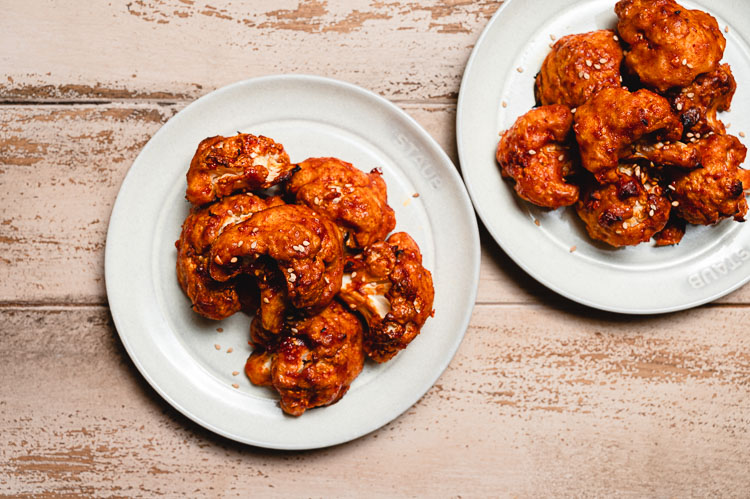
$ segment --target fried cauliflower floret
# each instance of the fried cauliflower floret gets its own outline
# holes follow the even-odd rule
[[[575,108],[585,103],[590,97],[603,88],[621,86],[620,67],[624,52],[614,38],[614,32],[610,30],[600,30],[582,34],[569,35],[559,39],[545,59],[535,82],[535,93],[537,101],[543,105],[559,104]]]
[[[241,133],[231,137],[214,136],[204,139],[199,145],[190,165],[187,175],[187,200],[195,205],[202,205],[241,190],[266,189],[289,178],[294,167],[282,145],[267,137]]]
[[[662,194],[661,188],[641,171],[642,179],[632,173],[633,165],[624,165],[617,169],[618,178],[616,182],[603,185],[597,185],[588,190],[576,205],[576,211],[585,224],[587,231],[592,238],[606,243],[614,247],[631,246],[647,241],[666,226],[670,213],[670,202]]]
[[[209,255],[210,275],[217,281],[224,282],[238,275],[264,273],[265,265],[280,273],[285,289],[284,299],[294,307],[300,309],[318,310],[328,305],[340,289],[344,265],[342,235],[336,225],[326,217],[305,206],[299,205],[285,205],[266,209],[225,231],[214,241]],[[264,308],[269,291],[261,286],[261,312],[266,316]],[[273,293],[279,294],[275,287],[271,286]]]
[[[618,181],[617,169],[619,160],[631,154],[633,144],[648,134],[653,134],[657,140],[679,140],[682,134],[682,126],[665,98],[645,89],[632,93],[623,88],[607,88],[598,93],[577,109],[574,128],[583,167],[592,172],[600,183],[614,182]]]
[[[686,222],[682,219],[676,216],[671,216],[665,228],[653,236],[656,246],[667,246],[676,245],[681,241],[685,234],[686,230]]]
[[[644,84],[663,92],[672,87],[684,87],[690,84],[698,75],[715,70],[722,58],[726,42],[715,18],[701,10],[688,10],[672,0],[620,0],[615,7],[615,12],[618,18],[617,30],[623,41],[631,46],[625,57],[625,63],[640,79]]]
[[[375,243],[367,247],[362,254],[350,259],[351,265],[346,266],[352,272],[347,275],[339,296],[352,309],[361,312],[368,326],[364,338],[365,353],[376,362],[386,362],[407,346],[419,333],[427,318],[431,316],[434,293],[431,273],[422,266],[422,256],[416,243],[407,233],[399,232],[390,236],[387,241]]]
[[[701,134],[712,132],[722,135],[726,132],[724,124],[717,117],[717,111],[726,111],[730,109],[732,99],[736,90],[736,82],[732,74],[729,64],[723,64],[715,70],[699,76],[688,86],[675,93],[671,97],[672,106],[679,114],[685,133],[689,133],[689,138],[694,138],[697,132],[699,139]]]
[[[578,200],[579,188],[575,185],[566,182],[565,177],[573,173],[574,166],[574,154],[570,149],[569,138],[573,119],[573,115],[567,107],[562,105],[551,105],[533,109],[517,119],[513,126],[502,135],[496,151],[496,157],[501,167],[502,176],[515,179],[515,190],[520,197],[536,205],[551,208],[572,205]]]
[[[369,174],[361,171],[351,164],[335,158],[309,158],[298,165],[300,169],[292,177],[286,186],[287,192],[294,196],[296,203],[308,206],[331,218],[344,232],[344,238],[347,248],[362,248],[375,242],[383,240],[396,227],[395,212],[387,203],[386,185],[379,170],[373,169]]]
[[[245,371],[253,384],[272,387],[279,393],[281,409],[287,414],[298,416],[311,408],[336,403],[348,390],[350,385],[362,370],[364,362],[362,346],[362,326],[358,318],[334,300],[316,316],[285,322],[282,334],[277,341],[265,348],[259,348],[253,351],[246,364]]]
[[[733,216],[736,221],[743,221],[748,209],[748,205],[745,197],[743,180],[747,179],[746,172],[738,167],[745,160],[747,149],[736,137],[729,135],[713,135],[700,140],[696,144],[699,150],[702,167],[679,176],[671,184],[674,189],[670,196],[677,205],[674,209],[680,217],[693,224],[709,225]]]
[[[279,198],[262,199],[251,194],[238,194],[224,199],[214,204],[201,208],[193,207],[183,224],[180,238],[175,244],[178,252],[177,259],[177,275],[180,286],[190,299],[195,312],[209,319],[221,320],[242,309],[243,290],[252,290],[252,286],[241,286],[238,291],[238,280],[230,280],[218,283],[209,276],[208,254],[212,243],[224,230],[250,218],[253,214],[273,206],[284,204]]]

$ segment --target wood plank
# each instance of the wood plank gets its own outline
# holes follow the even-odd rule
[[[545,306],[477,306],[465,339],[451,365],[436,384],[412,409],[385,427],[350,444],[312,452],[276,452],[235,444],[197,427],[162,401],[135,370],[114,333],[106,307],[0,308],[0,376],[0,493],[64,495],[199,495],[330,496],[365,489],[369,497],[495,495],[500,491],[510,496],[570,495],[583,496],[621,495],[671,497],[718,495],[741,498],[750,488],[750,396],[750,311],[746,308],[705,308],[658,318],[628,318]]]
[[[164,122],[185,104],[164,105],[119,103],[115,104],[64,106],[0,106],[0,187],[6,198],[0,209],[0,303],[104,303],[106,299],[103,277],[104,246],[109,215],[121,181],[139,151]],[[482,234],[482,261],[478,300],[482,303],[549,303],[564,300],[535,281],[509,259],[483,229]],[[457,165],[455,135],[455,105],[402,104],[403,108],[429,132]],[[722,299],[720,303],[750,303],[750,286],[746,286]]]
[[[173,0],[118,2],[75,2],[45,4],[44,8],[29,8],[29,2],[14,0],[3,2],[3,14],[0,18],[0,64],[6,75],[0,83],[0,99],[7,101],[151,99],[162,100],[193,99],[226,84],[256,76],[284,73],[320,74],[358,84],[390,98],[452,100],[457,97],[462,70],[481,31],[502,2],[494,0],[453,0],[449,2],[356,0],[345,2],[322,0],[266,0],[215,7],[205,1]]]

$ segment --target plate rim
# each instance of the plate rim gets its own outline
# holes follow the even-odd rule
[[[462,169],[464,182],[477,214],[497,245],[527,274],[541,284],[563,297],[588,307],[599,310],[626,315],[658,315],[690,309],[716,300],[736,290],[750,282],[750,273],[733,284],[718,291],[694,300],[670,306],[653,307],[649,308],[637,307],[617,307],[599,303],[593,300],[570,291],[552,282],[540,271],[534,269],[511,248],[504,242],[505,238],[491,222],[492,216],[478,200],[477,192],[471,176],[464,171],[464,160],[466,156],[462,124],[465,120],[465,102],[468,98],[466,90],[478,58],[480,49],[495,28],[495,25],[510,5],[517,3],[517,0],[506,0],[491,17],[476,42],[469,57],[461,80],[457,104],[456,119],[456,134],[459,163]]]
[[[437,381],[452,361],[468,329],[478,292],[481,257],[481,247],[478,224],[470,198],[456,166],[435,139],[403,109],[384,97],[355,84],[319,75],[280,73],[244,79],[218,88],[194,100],[164,123],[141,149],[121,182],[109,216],[105,247],[104,276],[109,308],[116,331],[130,359],[147,382],[162,398],[180,413],[195,423],[221,436],[241,443],[265,448],[283,450],[305,450],[329,447],[354,440],[373,432],[397,418],[421,399]],[[124,202],[121,194],[125,186],[132,182],[134,166],[138,164],[145,151],[173,120],[184,112],[197,106],[218,93],[229,92],[238,88],[282,80],[295,82],[299,85],[308,82],[332,86],[364,97],[400,116],[411,130],[422,140],[422,144],[441,159],[434,166],[447,175],[459,194],[454,198],[470,216],[465,220],[470,237],[469,244],[471,251],[467,252],[471,260],[471,271],[466,281],[470,290],[468,298],[470,305],[457,325],[459,331],[454,337],[441,362],[435,365],[434,372],[426,386],[417,387],[408,404],[390,411],[386,410],[383,417],[366,427],[359,429],[341,437],[320,443],[281,444],[270,439],[264,439],[235,433],[191,412],[154,378],[128,337],[118,305],[109,299],[117,294],[112,290],[116,287],[112,261],[114,248],[110,243],[117,228],[116,216],[123,210],[119,206]]]

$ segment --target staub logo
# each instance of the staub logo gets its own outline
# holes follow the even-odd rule
[[[694,288],[698,289],[718,280],[740,267],[750,259],[750,252],[743,248],[741,248],[721,260],[711,264],[700,271],[692,274],[688,278],[689,284]]]
[[[406,136],[400,133],[396,133],[394,136],[395,141],[402,149],[417,167],[422,177],[425,178],[433,189],[439,189],[441,186],[441,180],[434,169],[429,163],[427,159],[423,156],[418,147],[411,142]]]

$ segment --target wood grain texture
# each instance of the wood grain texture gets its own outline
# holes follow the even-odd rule
[[[325,75],[358,84],[392,99],[456,99],[462,70],[482,27],[503,2],[492,0],[453,0],[445,2],[358,0],[343,2],[320,0],[269,0],[220,4],[195,0],[137,0],[129,2],[49,2],[32,9],[25,0],[4,1],[0,25],[0,65],[6,74],[0,82],[0,96],[7,101],[148,99],[165,100],[194,99],[208,91],[242,79],[268,74],[297,73]]]
[[[106,299],[103,276],[106,233],[109,215],[121,182],[139,151],[156,131],[185,104],[120,103],[115,104],[66,106],[0,106],[0,189],[7,194],[0,210],[0,303],[104,303]],[[481,279],[478,296],[479,303],[531,303],[560,301],[559,297],[533,280],[507,257],[487,233],[483,231]],[[457,164],[455,136],[455,105],[426,104],[402,104],[403,108],[426,129]],[[750,303],[750,286],[745,286],[719,302],[737,304]]]
[[[241,495],[329,497],[366,489],[368,497],[413,496],[536,496],[543,495],[680,497],[714,495],[742,497],[750,487],[748,448],[750,444],[750,312],[744,308],[705,308],[655,319],[625,319],[607,314],[533,306],[479,305],[474,312],[471,325],[454,361],[438,382],[413,408],[390,424],[350,444],[309,452],[274,452],[236,444],[201,429],[171,408],[145,382],[123,351],[105,307],[13,307],[0,310],[0,356],[14,361],[0,364],[0,456],[0,491],[19,494],[154,495],[234,496]]]

